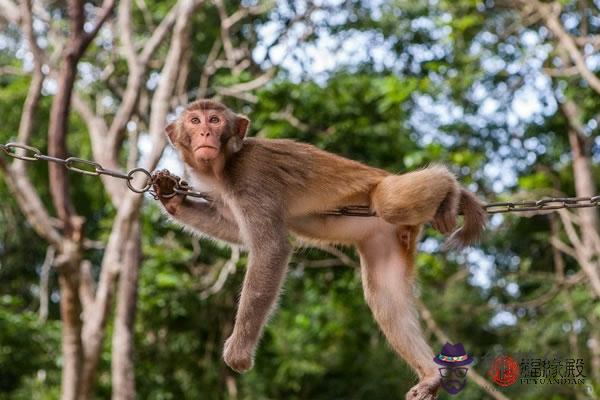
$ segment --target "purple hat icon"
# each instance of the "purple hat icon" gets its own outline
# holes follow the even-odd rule
[[[446,342],[443,346],[441,352],[437,356],[433,358],[433,361],[440,365],[447,366],[445,367],[461,366],[473,363],[472,357],[467,354],[462,343],[453,344]]]

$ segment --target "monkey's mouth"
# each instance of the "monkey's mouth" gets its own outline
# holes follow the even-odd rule
[[[219,153],[219,149],[217,147],[209,145],[204,144],[202,145],[196,146],[194,149],[194,153],[197,158],[201,160],[211,160],[215,158],[218,154]]]
[[[216,150],[218,149],[214,146],[206,145],[201,145],[194,148],[194,151],[196,151],[203,148],[208,148]]]

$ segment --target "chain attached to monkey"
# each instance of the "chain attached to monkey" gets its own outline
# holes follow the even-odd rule
[[[152,189],[155,179],[154,174],[141,167],[132,169],[127,173],[106,169],[96,162],[75,157],[71,157],[63,159],[53,157],[42,154],[40,150],[34,147],[18,143],[12,142],[4,145],[0,143],[0,149],[7,155],[14,158],[26,161],[44,161],[57,163],[65,166],[68,170],[87,175],[95,176],[106,175],[125,180],[129,189],[136,193],[143,193],[148,192],[156,201],[159,197]],[[178,194],[210,200],[207,195],[193,190],[186,181],[180,178],[170,175],[174,182],[174,187],[172,192],[168,193],[161,193],[161,197],[170,198]],[[135,187],[133,182],[139,174],[145,177],[144,185],[140,187]],[[84,166],[88,166],[87,170]]]
[[[152,173],[142,167],[135,168],[125,173],[117,171],[106,169],[96,162],[75,157],[62,159],[42,154],[40,150],[34,147],[19,143],[13,142],[5,144],[0,144],[0,150],[10,157],[26,161],[43,161],[52,162],[64,165],[68,170],[87,175],[95,176],[106,175],[125,180],[128,187],[131,191],[141,194],[147,192],[157,201],[159,196],[153,189],[156,178],[156,173]],[[549,198],[538,200],[511,202],[502,202],[488,203],[483,206],[488,214],[519,212],[551,211],[560,209],[600,207],[600,194],[592,197],[571,197]],[[187,181],[173,175],[167,175],[174,183],[172,191],[167,193],[161,193],[160,197],[171,198],[179,194],[202,199],[209,201],[210,197],[203,193],[194,190]],[[371,217],[376,215],[368,205],[352,205],[324,212],[325,215]],[[144,187],[135,187],[133,182],[140,173],[145,178]]]

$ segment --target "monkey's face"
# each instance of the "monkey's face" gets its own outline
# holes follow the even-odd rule
[[[188,137],[181,139],[189,142],[189,150],[194,159],[204,162],[214,160],[218,155],[221,150],[222,143],[222,139],[226,139],[226,135],[228,126],[227,116],[222,111],[214,110],[195,110],[191,111],[187,111],[183,114],[181,123],[182,129],[182,134]]]
[[[226,157],[239,151],[242,147],[244,138],[250,122],[247,117],[235,113],[219,103],[208,100],[199,100],[189,105],[177,121],[168,125],[166,129],[167,135],[174,146],[180,153],[185,162],[193,166],[203,165],[215,160],[221,155]]]

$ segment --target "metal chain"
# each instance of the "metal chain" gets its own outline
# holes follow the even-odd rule
[[[484,208],[488,214],[493,214],[515,212],[532,212],[549,211],[561,209],[600,207],[600,195],[592,197],[572,197],[548,198],[535,201],[507,202],[497,202],[484,204]],[[327,215],[341,215],[364,216],[373,216],[376,214],[367,206],[349,206],[324,213]]]
[[[82,174],[95,176],[106,175],[125,180],[129,189],[137,193],[149,192],[156,200],[160,197],[153,189],[155,178],[152,173],[143,168],[135,168],[126,173],[106,169],[96,162],[75,157],[71,157],[64,159],[57,158],[42,154],[40,150],[34,147],[18,143],[0,144],[0,148],[7,156],[27,161],[43,161],[52,162],[63,165],[69,170]],[[484,205],[487,213],[492,214],[514,212],[545,211],[562,209],[596,207],[600,207],[600,195],[592,197],[574,197],[548,198],[535,201],[505,202],[488,203]],[[178,194],[210,200],[208,195],[193,190],[187,182],[181,178],[171,175],[165,176],[173,180],[173,191],[168,193],[161,193],[160,198],[171,198]],[[375,216],[374,212],[367,205],[358,205],[339,208],[323,213],[327,215],[359,216],[363,217]],[[143,187],[134,187],[132,182],[138,174],[145,176],[145,182]]]
[[[106,175],[125,180],[127,185],[130,190],[136,193],[142,193],[149,192],[156,200],[159,196],[152,190],[155,180],[152,173],[143,168],[134,168],[127,173],[106,169],[100,164],[96,162],[75,157],[71,157],[64,159],[49,156],[42,154],[40,150],[34,147],[18,143],[9,143],[4,145],[0,143],[0,149],[6,154],[11,157],[26,161],[46,161],[64,165],[68,170],[87,175],[95,176]],[[206,199],[210,199],[204,194],[193,190],[186,182],[179,178],[172,177],[175,183],[172,193],[162,193],[160,197],[169,198],[177,194]],[[136,176],[145,176],[144,186],[140,187],[134,187],[133,182]]]
[[[543,211],[577,208],[600,207],[600,196],[597,195],[592,197],[572,197],[548,198],[535,201],[505,202],[490,203],[485,205],[486,211],[491,214],[499,213],[514,212]]]

